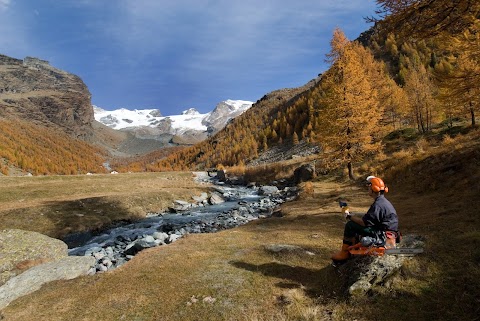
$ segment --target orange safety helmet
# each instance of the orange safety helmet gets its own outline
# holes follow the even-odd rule
[[[381,191],[388,192],[388,188],[385,184],[382,179],[374,176],[368,176],[366,180],[367,180],[371,187],[372,191],[377,193]]]

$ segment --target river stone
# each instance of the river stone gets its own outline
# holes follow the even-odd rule
[[[170,243],[172,243],[176,241],[180,238],[181,238],[181,235],[174,234],[170,234],[167,240],[168,245]]]
[[[261,195],[269,195],[278,194],[279,192],[278,188],[275,186],[261,186],[259,189],[258,194]]]
[[[95,263],[95,259],[90,256],[71,256],[69,257],[65,257],[60,260],[42,264],[29,269],[21,274],[10,279],[4,285],[0,287],[0,310],[6,307],[9,303],[18,298],[38,290],[45,283],[57,280],[66,280],[75,278],[82,275],[86,275]]]
[[[149,235],[148,235],[144,237],[143,240],[148,243],[152,243],[156,240],[155,239],[153,236]]]
[[[201,203],[205,201],[206,199],[207,201],[208,195],[208,194],[204,192],[199,196],[195,196],[191,197],[198,203]]]
[[[225,201],[222,196],[219,195],[213,192],[209,199],[209,203],[212,205],[219,204],[225,202]]]
[[[39,264],[60,259],[67,256],[67,246],[63,241],[49,237],[40,233],[15,229],[9,229],[0,231],[0,287],[9,279],[20,273],[22,270],[21,266],[30,267]]]
[[[152,236],[156,239],[161,241],[162,242],[166,242],[164,241],[168,238],[168,234],[163,232],[154,232]]]

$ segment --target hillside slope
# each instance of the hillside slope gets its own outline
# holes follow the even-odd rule
[[[106,154],[103,149],[91,145],[82,140],[71,137],[59,129],[49,128],[32,122],[14,118],[5,119],[0,117],[0,175],[24,175],[28,174],[39,175],[51,175],[58,174],[65,175],[93,173],[103,173],[107,170],[101,165],[105,162]]]

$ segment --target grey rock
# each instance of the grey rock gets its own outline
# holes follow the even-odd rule
[[[176,241],[180,238],[181,238],[181,236],[176,234],[170,234],[167,240],[168,245],[170,243],[172,243]]]
[[[258,194],[261,195],[269,195],[278,194],[279,192],[278,188],[275,186],[260,186]]]
[[[27,231],[15,229],[9,229],[0,231],[0,285],[4,284],[9,278],[13,277],[18,273],[15,268],[19,263],[26,262],[34,262],[36,261],[44,263],[48,261],[57,260],[67,256],[67,245],[60,240],[49,237],[36,232]]]
[[[216,177],[219,181],[224,182],[226,179],[226,174],[224,170],[218,170],[216,174]]]
[[[152,242],[147,242],[146,240],[142,239],[136,241],[134,247],[139,251],[140,251],[147,248],[153,247],[157,245],[154,241]]]
[[[143,240],[148,243],[152,243],[156,240],[155,239],[153,236],[147,235],[149,236],[146,236]]]
[[[223,198],[223,197],[216,193],[212,193],[212,194],[209,199],[209,202],[211,205],[220,204],[226,201]]]
[[[168,234],[163,232],[154,232],[152,236],[157,240],[161,240],[159,241],[163,242],[168,238]]]
[[[206,199],[207,201],[208,195],[207,193],[203,193],[199,196],[195,196],[191,197],[198,203],[201,203],[205,201]]]
[[[302,248],[302,247],[294,245],[286,244],[269,244],[264,247],[266,251],[273,253],[302,253],[306,251]]]
[[[97,266],[97,271],[101,272],[105,272],[109,270],[108,269],[105,265],[101,264],[100,264],[98,265]]]
[[[128,259],[129,256],[134,256],[137,252],[138,254],[138,250],[135,246],[135,243],[133,242],[129,244],[125,247],[124,252]]]
[[[342,275],[346,275],[345,286],[346,293],[353,298],[361,298],[374,291],[376,287],[389,283],[389,281],[394,280],[393,276],[397,274],[406,260],[412,259],[412,257],[399,255],[385,255],[380,257],[370,256],[359,256],[349,260],[338,268]],[[424,238],[413,235],[405,235],[401,243],[397,245],[397,248],[406,247],[413,248],[422,247],[424,244]]]
[[[104,251],[100,252],[93,253],[93,256],[96,260],[100,260],[105,257],[105,253],[102,252]]]
[[[0,287],[0,309],[4,308],[15,299],[33,292],[39,289],[43,284],[57,280],[66,280],[75,278],[82,275],[87,275],[95,262],[94,258],[90,256],[70,256],[57,261],[55,261],[39,265],[29,269],[21,274],[7,281],[4,285]]]
[[[354,282],[348,287],[348,292],[351,296],[356,298],[365,296],[374,286],[382,284],[399,270],[406,258],[400,256],[386,255],[381,257],[359,258],[364,260],[359,260],[357,267],[357,273],[352,274]]]

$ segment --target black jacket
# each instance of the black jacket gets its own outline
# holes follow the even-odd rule
[[[377,230],[387,231],[385,230],[394,231],[398,231],[398,217],[395,209],[391,203],[386,199],[384,195],[379,195],[369,209],[362,219],[367,227],[372,227]]]

